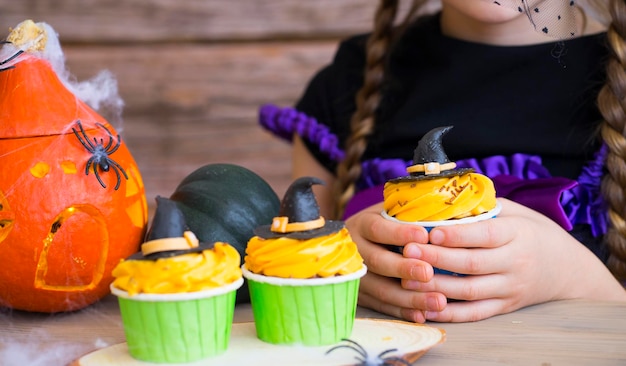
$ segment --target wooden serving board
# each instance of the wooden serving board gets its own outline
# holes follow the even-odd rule
[[[336,349],[327,354],[335,345],[314,347],[274,345],[258,340],[253,322],[233,324],[229,348],[224,354],[196,362],[183,364],[188,366],[236,365],[348,365],[357,363],[357,357],[364,359],[356,350],[345,347]],[[398,357],[410,363],[414,362],[431,348],[445,340],[445,330],[419,324],[393,320],[367,319],[356,319],[351,339],[361,345],[369,357],[375,357],[388,349],[396,349],[396,351],[385,353],[382,357]],[[97,366],[108,365],[135,366],[152,364],[133,359],[128,352],[126,343],[122,343],[103,348],[85,355],[74,362],[70,366]]]

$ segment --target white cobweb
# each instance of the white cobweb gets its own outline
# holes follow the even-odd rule
[[[18,329],[15,321],[16,317],[24,318],[24,313],[6,308],[0,308],[0,366],[45,366],[66,365],[89,351],[109,346],[108,342],[95,335],[78,344],[65,340],[57,334],[44,331],[42,327],[38,327],[37,324],[52,323],[60,316],[80,316],[76,313],[62,314],[32,314],[32,327],[25,327]],[[95,110],[120,132],[122,127],[122,112],[124,104],[119,94],[117,81],[110,71],[104,69],[88,80],[78,81],[66,67],[66,60],[59,41],[58,35],[51,26],[45,23],[35,23],[46,30],[47,36],[46,46],[43,51],[33,51],[30,47],[37,39],[20,46],[9,43],[0,44],[0,69],[12,68],[21,61],[21,57],[13,57],[20,51],[27,52],[31,55],[47,60],[63,84],[78,98]],[[107,315],[100,313],[92,306],[78,312],[86,313],[102,322],[119,322],[119,319],[108,319]],[[19,333],[20,337],[9,337],[5,331],[12,329]]]
[[[99,113],[120,132],[122,127],[122,112],[124,105],[123,101],[119,94],[117,81],[114,75],[108,70],[102,70],[96,75],[90,79],[82,81],[77,80],[66,67],[66,60],[56,31],[48,24],[44,22],[39,22],[35,24],[44,29],[47,35],[46,47],[41,51],[28,50],[30,54],[48,61],[62,82],[72,93]],[[0,61],[9,59],[19,51],[26,51],[37,39],[19,46],[8,43],[1,46],[0,53]],[[2,65],[2,68],[13,66],[20,61],[18,57]]]

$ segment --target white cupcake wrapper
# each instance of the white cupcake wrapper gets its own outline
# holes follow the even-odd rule
[[[161,294],[142,293],[130,296],[127,291],[121,290],[115,287],[111,283],[110,288],[113,295],[124,298],[137,301],[148,301],[152,302],[156,301],[160,302],[171,301],[176,301],[193,300],[217,296],[225,294],[236,290],[243,285],[243,278],[240,278],[232,283],[217,288],[204,290],[200,291],[179,293]]]
[[[426,227],[449,226],[453,225],[473,223],[493,218],[499,214],[502,208],[501,203],[497,201],[496,207],[491,210],[479,215],[457,219],[446,220],[436,221],[402,221],[390,216],[383,210],[381,214],[384,218],[390,221],[404,224],[408,224],[421,226]]]
[[[244,264],[241,268],[244,276],[246,279],[258,282],[281,286],[319,286],[345,282],[361,278],[366,274],[367,268],[364,263],[362,268],[356,272],[349,274],[324,278],[311,278],[307,279],[287,278],[283,278],[261,275],[253,273],[246,269]]]

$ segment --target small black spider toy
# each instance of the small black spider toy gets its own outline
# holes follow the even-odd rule
[[[16,66],[10,66],[6,67],[2,66],[11,61],[23,53],[25,51],[20,50],[10,57],[4,60],[0,61],[0,72],[11,69],[12,69]],[[12,42],[6,41],[0,41],[0,44],[8,44]]]
[[[92,167],[93,172],[102,187],[106,188],[105,184],[102,180],[99,173],[99,169],[107,173],[111,169],[116,173],[117,179],[117,183],[114,189],[117,190],[121,182],[121,174],[128,180],[128,176],[123,167],[109,157],[121,146],[121,139],[118,134],[116,144],[114,144],[114,138],[110,131],[102,124],[96,123],[97,126],[105,130],[108,136],[108,141],[105,146],[104,139],[93,137],[93,142],[88,137],[79,119],[77,123],[80,130],[80,134],[73,126],[72,130],[80,142],[92,155],[86,163],[85,174],[88,175],[90,167]]]
[[[352,340],[345,338],[341,340],[349,344],[341,344],[333,347],[326,352],[326,355],[333,351],[340,348],[348,348],[357,352],[361,357],[355,357],[359,363],[358,363],[353,366],[398,366],[396,365],[412,366],[409,362],[399,357],[389,356],[391,357],[382,357],[387,354],[398,350],[396,349],[390,349],[383,351],[375,357],[370,357],[365,349],[358,343]]]

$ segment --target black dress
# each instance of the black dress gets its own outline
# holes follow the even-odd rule
[[[406,31],[394,46],[389,57],[380,106],[376,113],[376,125],[362,159],[365,163],[393,160],[410,161],[418,141],[427,132],[435,127],[450,125],[455,127],[444,136],[443,145],[451,162],[466,159],[487,159],[494,156],[509,157],[515,154],[537,157],[543,170],[542,175],[579,180],[591,165],[595,175],[590,201],[595,201],[595,220],[606,221],[606,210],[597,213],[601,205],[598,193],[602,164],[597,164],[601,144],[596,131],[601,117],[596,106],[596,97],[604,81],[604,66],[608,53],[604,34],[585,36],[566,41],[524,46],[493,46],[454,39],[441,34],[438,14],[421,18]],[[342,42],[331,64],[319,71],[310,82],[293,111],[276,111],[265,105],[261,111],[261,124],[286,139],[294,132],[301,135],[311,153],[325,167],[332,173],[342,156],[345,141],[350,131],[349,122],[355,107],[355,95],[363,82],[366,35],[358,35]],[[600,245],[601,235],[591,235],[589,226],[573,220],[572,233],[604,260],[606,256]],[[364,176],[359,183],[359,190],[382,183],[390,176],[364,168]]]

